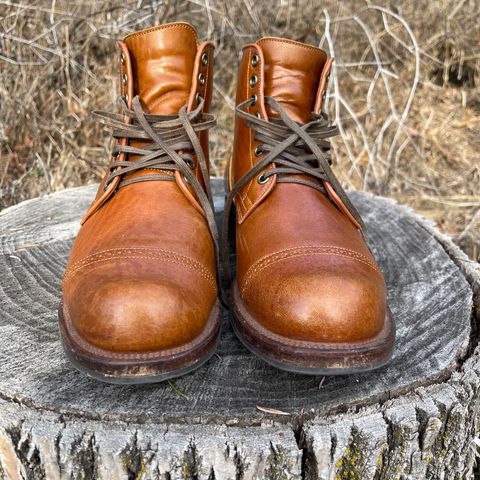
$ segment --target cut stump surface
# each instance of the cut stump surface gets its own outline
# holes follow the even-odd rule
[[[67,361],[60,345],[56,313],[60,297],[60,282],[79,221],[95,194],[96,186],[86,186],[24,202],[0,213],[0,477],[11,478],[159,478],[260,479],[267,478],[376,479],[470,478],[475,462],[480,380],[480,361],[476,347],[480,276],[478,264],[470,261],[450,240],[438,232],[432,224],[390,200],[365,193],[352,193],[352,198],[367,224],[370,245],[387,279],[389,304],[397,324],[396,353],[388,366],[374,372],[348,376],[310,377],[275,370],[248,352],[233,335],[226,310],[223,314],[223,331],[218,353],[200,370],[172,382],[143,386],[122,386],[99,383],[76,371]],[[222,181],[215,180],[214,187],[217,211],[223,207]],[[255,407],[278,409],[290,415],[271,415]]]

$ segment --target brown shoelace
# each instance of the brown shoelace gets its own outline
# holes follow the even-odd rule
[[[238,105],[235,113],[245,120],[248,127],[255,131],[254,140],[261,142],[256,152],[257,156],[264,155],[248,172],[235,183],[226,200],[224,212],[222,232],[222,250],[223,266],[228,286],[231,282],[228,239],[229,231],[229,218],[234,198],[245,185],[256,177],[260,184],[266,183],[269,177],[276,175],[276,183],[298,183],[316,189],[328,196],[322,181],[329,182],[352,216],[364,230],[364,225],[359,213],[353,205],[333,172],[331,168],[331,158],[329,152],[331,146],[328,139],[338,134],[338,128],[329,124],[328,117],[324,112],[313,116],[311,121],[303,125],[293,121],[272,97],[265,97],[265,103],[278,113],[280,118],[274,118],[267,121],[248,113],[244,109],[254,103],[252,98]],[[276,165],[261,173],[273,163]]]
[[[93,117],[106,126],[113,129],[112,134],[117,141],[111,154],[118,157],[122,153],[126,154],[124,160],[114,160],[110,166],[110,173],[105,185],[106,189],[115,177],[120,177],[118,188],[134,183],[148,181],[175,181],[175,176],[166,172],[180,172],[191,187],[200,205],[205,213],[209,229],[214,245],[218,265],[218,232],[215,220],[208,168],[203,150],[198,137],[198,133],[212,128],[216,123],[215,116],[202,112],[204,102],[203,98],[196,109],[188,112],[186,105],[182,107],[177,115],[155,115],[144,112],[139,97],[135,96],[132,101],[133,110],[129,108],[122,96],[119,100],[123,113],[114,113],[102,111],[93,112]],[[148,173],[125,179],[124,175],[144,170],[160,170],[160,173]],[[204,189],[193,171],[198,165],[206,188]],[[129,145],[133,142],[146,142],[137,146]],[[133,160],[128,160],[129,154],[138,157]],[[123,139],[127,139],[126,146],[119,142]],[[125,117],[129,118],[131,123],[126,123]]]

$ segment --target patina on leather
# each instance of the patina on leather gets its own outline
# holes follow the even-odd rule
[[[311,349],[337,346],[355,348],[377,338],[387,331],[391,349],[393,327],[384,328],[388,318],[384,277],[364,240],[362,220],[332,171],[328,151],[330,147],[328,140],[336,131],[322,111],[332,61],[321,49],[289,40],[274,38],[265,38],[244,47],[239,70],[236,102],[237,108],[233,153],[228,171],[230,192],[226,207],[227,216],[230,202],[234,202],[236,214],[236,251],[237,265],[233,299],[235,311],[241,313],[258,331],[253,350],[262,350],[262,338],[290,345],[298,346],[306,342]],[[315,362],[310,357],[308,366],[315,367]]]
[[[120,43],[120,73],[123,114],[96,113],[97,118],[113,128],[117,140],[109,167],[93,204],[87,213],[72,249],[63,281],[63,312],[80,343],[93,352],[110,353],[112,360],[118,361],[131,354],[152,363],[157,355],[185,351],[209,330],[218,335],[218,309],[216,275],[216,230],[208,181],[208,130],[216,122],[208,113],[212,84],[213,46],[207,42],[198,45],[195,29],[184,22],[155,27],[129,35]],[[154,370],[145,368],[143,373],[154,375]]]

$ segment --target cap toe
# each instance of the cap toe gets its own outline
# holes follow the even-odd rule
[[[386,315],[386,289],[383,277],[379,271],[353,259],[324,257],[315,257],[290,258],[269,266],[258,273],[242,293],[243,300],[249,313],[267,330],[291,339],[326,343],[342,343],[367,341],[377,336],[383,328]]]

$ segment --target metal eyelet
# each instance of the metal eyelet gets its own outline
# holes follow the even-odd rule
[[[252,102],[252,106],[256,104],[257,102],[257,98],[258,100],[257,94],[253,94],[251,97]]]
[[[187,164],[192,170],[196,168],[197,167],[197,163],[192,159],[188,159],[186,162]]]
[[[324,90],[324,92],[322,94],[322,100],[324,101],[326,98],[326,90]]]
[[[202,100],[202,98],[199,92],[197,92],[195,98],[195,99],[198,105],[199,104],[200,104]]]
[[[264,177],[264,175],[262,172],[257,178],[257,183],[261,185],[266,184],[268,182],[268,178]]]
[[[257,118],[261,119],[262,118],[260,112],[256,112],[255,115]]]
[[[203,86],[205,83],[205,75],[202,73],[201,72],[198,76],[198,80],[200,85]]]
[[[124,85],[126,85],[128,81],[128,78],[126,74],[123,74],[122,79],[123,86]]]
[[[251,64],[254,68],[255,67],[258,65],[259,61],[259,56],[256,54],[254,54],[251,59]]]
[[[252,75],[250,79],[249,83],[252,88],[256,86],[258,79],[259,78],[255,75]]]
[[[208,62],[208,57],[207,53],[203,53],[201,57],[201,62],[203,66],[206,66]]]
[[[254,152],[255,156],[257,156],[257,157],[263,154],[263,150],[260,146],[259,144],[255,149]]]
[[[125,56],[123,52],[122,52],[120,56],[120,61],[122,65],[125,64]]]

